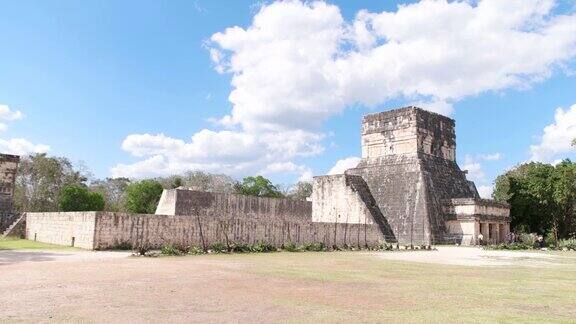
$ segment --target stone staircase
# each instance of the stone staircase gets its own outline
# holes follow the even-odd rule
[[[2,234],[1,237],[4,238],[10,236],[17,236],[21,237],[23,236],[25,231],[26,213],[22,213],[19,217],[17,217],[15,221],[9,226],[6,229]]]
[[[394,234],[386,218],[382,213],[369,189],[367,184],[361,176],[346,174],[346,183],[351,189],[357,193],[366,206],[370,212],[373,219],[379,227],[387,243],[396,243],[397,239]]]

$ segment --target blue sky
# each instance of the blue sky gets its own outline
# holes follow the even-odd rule
[[[487,190],[497,174],[516,164],[532,159],[553,162],[564,157],[575,158],[574,151],[565,143],[570,136],[576,136],[576,18],[574,1],[530,0],[510,1],[505,8],[493,1],[448,2],[332,1],[326,4],[290,2],[282,3],[246,1],[2,1],[0,10],[0,106],[0,117],[5,128],[0,135],[0,147],[4,152],[24,153],[49,149],[49,154],[68,157],[74,161],[84,161],[96,177],[165,175],[191,168],[230,174],[235,177],[262,172],[277,182],[288,183],[314,175],[327,174],[339,160],[360,156],[360,118],[364,114],[413,103],[451,116],[457,123],[458,161],[461,167],[471,169],[471,177]],[[485,25],[487,32],[473,29]],[[225,29],[235,26],[242,28],[235,31]]]

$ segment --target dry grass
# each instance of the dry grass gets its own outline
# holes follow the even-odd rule
[[[493,268],[471,267],[384,260],[375,254],[359,252],[337,252],[333,253],[294,253],[215,255],[155,258],[132,258],[73,263],[53,262],[19,263],[1,267],[0,290],[19,294],[4,293],[0,295],[0,321],[26,321],[163,322],[449,322],[572,322],[576,317],[576,261],[549,268],[539,268],[518,266]]]
[[[24,249],[31,250],[68,250],[74,248],[69,247],[39,242],[22,239],[10,237],[6,238],[0,238],[0,250],[20,250]]]

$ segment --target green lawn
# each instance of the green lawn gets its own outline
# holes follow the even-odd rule
[[[52,250],[75,249],[70,247],[38,242],[22,239],[9,237],[7,238],[0,238],[0,250],[12,250],[31,249]]]

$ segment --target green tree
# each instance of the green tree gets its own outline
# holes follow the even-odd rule
[[[74,185],[84,185],[87,180],[87,175],[81,171],[76,170],[71,162],[67,159],[63,157],[50,157],[45,154],[37,154],[23,157],[20,162],[17,176],[14,196],[15,208],[20,211],[37,212],[42,212],[57,211],[59,208],[59,196],[63,187]]]
[[[78,185],[71,185],[63,188],[59,198],[59,205],[60,211],[68,212],[69,211],[100,211],[104,210],[105,203],[104,198],[100,193],[89,191],[87,187]]]
[[[181,177],[175,177],[172,182],[171,187],[173,189],[181,187],[184,185],[183,181]]]
[[[251,176],[249,177],[245,177],[241,183],[236,183],[234,186],[234,192],[245,195],[261,197],[278,198],[283,197],[283,194],[279,191],[277,187],[272,184],[270,180],[261,176],[257,176],[255,177]]]
[[[554,201],[555,207],[553,211],[552,226],[551,230],[556,238],[564,238],[576,234],[576,186],[576,163],[573,163],[569,160],[565,160],[555,166],[552,181],[552,196]]]
[[[557,238],[563,238],[573,235],[575,222],[576,184],[576,164],[566,160],[555,166],[541,163],[528,163],[520,165],[500,176],[496,180],[494,194],[495,200],[508,202],[511,206],[511,228],[523,228],[529,231],[552,235]]]
[[[155,213],[159,201],[163,190],[162,184],[154,180],[143,180],[129,185],[126,190],[126,196],[125,205],[126,211],[133,213],[147,214],[151,214]]]

